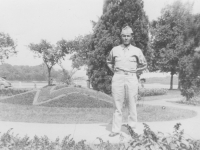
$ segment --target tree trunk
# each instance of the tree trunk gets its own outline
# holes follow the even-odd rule
[[[47,67],[48,69],[48,85],[50,86],[52,84],[51,81],[51,67]]]
[[[170,86],[170,90],[174,89],[173,88],[173,73],[171,73],[171,75]]]
[[[180,90],[181,85],[180,82],[180,78],[178,73],[178,89]]]
[[[90,88],[90,79],[88,79],[87,82],[87,88]]]

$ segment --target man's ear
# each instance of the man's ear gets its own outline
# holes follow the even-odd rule
[[[132,40],[134,37],[133,32],[131,35]]]

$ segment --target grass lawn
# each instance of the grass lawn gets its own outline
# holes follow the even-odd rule
[[[64,123],[68,124],[73,123],[109,123],[109,120],[111,120],[113,112],[113,108],[75,108],[55,107],[33,106],[20,105],[12,104],[0,103],[0,120],[3,121],[24,122],[45,123],[59,123],[64,124]],[[163,110],[161,106],[151,106],[145,105],[141,106],[141,105],[137,107],[138,114],[138,118],[139,122],[163,121],[174,120],[193,117],[197,114],[193,111],[187,110],[167,107]],[[127,119],[127,110],[123,111],[125,112],[122,120],[126,121]]]
[[[39,106],[33,105],[32,104],[34,93],[30,91],[28,96],[26,93],[22,99],[23,94],[12,98],[6,99],[0,101],[0,120],[3,121],[26,122],[41,123],[62,123],[60,124],[69,123],[107,123],[111,120],[114,111],[112,107],[105,107],[103,103],[100,105],[100,100],[95,99],[96,97],[108,100],[110,101],[112,98],[108,97],[108,96],[101,93],[85,89],[79,88],[73,88],[69,87],[71,88],[62,89],[55,92],[50,95],[51,96],[59,95],[68,92],[77,90],[83,92],[81,93],[86,93],[85,101],[83,95],[79,93],[75,93],[66,98],[66,97],[61,98],[54,101],[49,102]],[[139,122],[165,121],[182,119],[187,118],[191,118],[197,114],[193,111],[187,110],[168,107],[166,109],[162,109],[162,106],[140,105],[137,108],[138,114],[138,118]],[[181,98],[180,91],[176,90],[169,90],[167,94],[158,96],[152,96],[144,97],[145,102],[146,101],[163,99],[176,98]],[[126,123],[127,119],[128,112],[125,108],[123,115],[123,119]],[[95,101],[101,108],[95,108],[94,103]],[[42,94],[41,97],[45,97]],[[86,100],[89,102],[86,104]]]

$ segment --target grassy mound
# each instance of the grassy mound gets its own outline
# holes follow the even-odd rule
[[[36,91],[30,91],[26,92],[12,96],[6,98],[0,99],[0,103],[8,103],[12,104],[27,105],[32,105],[33,103],[34,98],[36,93]]]
[[[46,87],[41,89],[36,102],[36,105],[39,105],[53,107],[76,107],[80,108],[80,107],[84,108],[88,107],[87,108],[95,107],[93,108],[100,107],[110,107],[114,106],[112,104],[113,102],[112,97],[101,92],[95,91],[94,90],[85,88],[77,87],[72,86],[68,87],[57,88],[57,86],[48,86]]]
[[[71,86],[61,86],[57,85],[59,86],[46,86],[38,91],[36,95],[36,91],[30,91],[19,94],[1,99],[0,100],[1,103],[6,103],[24,105],[35,105],[39,105],[51,107],[65,107],[90,108],[96,108],[101,107],[108,108],[113,107],[113,102],[112,97],[101,92],[95,91],[91,89],[84,88]]]
[[[106,101],[100,100],[98,98],[87,96],[89,95],[84,95],[80,93],[74,93],[70,94],[67,94],[69,95],[59,98],[60,99],[55,99],[51,101],[44,103],[41,104],[41,106],[56,107],[65,107],[72,108],[70,107],[83,108],[101,108],[99,107],[105,108],[109,108],[113,107],[113,104]]]
[[[29,89],[24,89],[10,88],[2,88],[4,89],[0,89],[0,96],[11,96],[15,95],[29,91]]]

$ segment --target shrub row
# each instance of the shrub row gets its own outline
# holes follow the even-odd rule
[[[139,95],[143,97],[148,96],[150,96],[163,95],[167,94],[167,91],[169,90],[162,88],[158,89],[160,88],[148,88],[150,89],[144,88],[140,88],[139,91]]]
[[[58,138],[54,141],[50,141],[48,137],[46,136],[40,137],[36,136],[32,139],[31,139],[27,136],[20,138],[18,135],[14,135],[10,130],[2,135],[1,134],[0,141],[0,149],[9,150],[7,149],[18,150],[22,150],[20,149],[27,150],[134,150],[189,150],[199,150],[200,148],[200,142],[199,140],[195,140],[189,139],[184,138],[184,131],[180,129],[180,125],[179,123],[174,126],[175,131],[167,136],[160,132],[157,134],[152,131],[147,124],[144,124],[144,133],[140,135],[139,135],[132,130],[129,126],[125,125],[130,133],[130,134],[132,138],[128,143],[124,143],[112,144],[108,142],[104,142],[101,138],[96,138],[100,140],[99,144],[91,145],[86,144],[86,140],[82,140],[82,141],[76,143],[70,136],[67,136],[61,140]],[[122,134],[120,138],[123,138]]]
[[[10,96],[22,93],[29,91],[29,89],[22,89],[8,88],[9,89],[3,88],[5,89],[0,89],[0,96]]]

